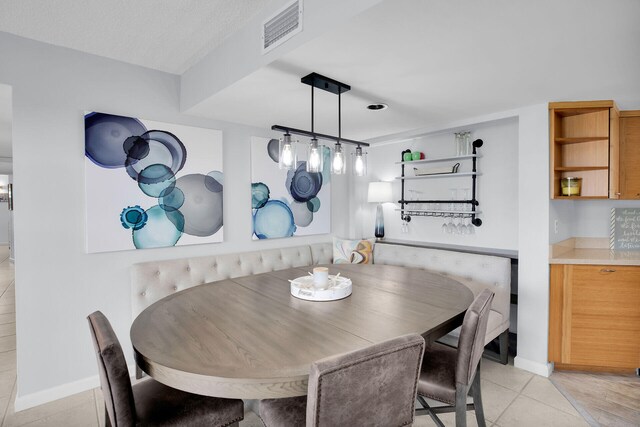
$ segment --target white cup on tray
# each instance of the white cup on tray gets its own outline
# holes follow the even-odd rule
[[[329,279],[329,271],[327,267],[314,267],[313,270],[313,284],[314,288],[318,289],[322,289],[327,287]]]

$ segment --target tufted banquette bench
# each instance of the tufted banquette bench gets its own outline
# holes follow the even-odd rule
[[[153,261],[132,265],[132,314],[134,318],[147,307],[162,298],[183,289],[206,283],[237,277],[317,264],[331,264],[333,260],[333,245],[329,243],[319,243],[309,245],[232,254],[226,254],[182,259]],[[444,250],[388,244],[375,244],[374,249],[373,263],[394,265],[426,269],[448,276],[466,285],[476,296],[485,288],[491,289],[495,294],[488,322],[485,344],[500,336],[500,360],[506,364],[510,306],[510,260],[506,258]],[[442,340],[447,343],[456,344],[459,331],[457,330]]]
[[[237,277],[317,264],[329,264],[333,262],[332,243],[319,243],[308,245],[241,253],[216,255],[181,259],[153,261],[132,265],[132,313],[134,319],[147,307],[162,298],[181,290],[202,284]]]
[[[500,360],[503,364],[507,364],[508,350],[508,333],[510,321],[511,268],[510,259],[501,257],[445,250],[389,244],[375,244],[374,249],[374,263],[386,264],[425,269],[450,277],[464,284],[477,296],[483,289],[488,288],[495,294],[490,311],[485,338],[485,345],[499,337],[500,341]],[[448,344],[455,344],[459,335],[459,328],[440,340]]]

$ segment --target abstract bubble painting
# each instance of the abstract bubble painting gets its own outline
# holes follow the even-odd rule
[[[217,242],[223,241],[223,204],[222,131],[164,123],[97,112],[85,113],[85,167],[87,219],[87,252],[93,253],[135,249],[142,249]]]
[[[251,198],[253,233],[253,240],[330,233],[330,219],[331,215],[330,198],[330,182],[329,163],[330,150],[325,146],[325,157],[323,172],[307,172],[304,143],[298,143],[298,162],[294,170],[279,170],[279,145],[277,139],[272,139],[253,137],[251,143],[251,169],[252,175]]]

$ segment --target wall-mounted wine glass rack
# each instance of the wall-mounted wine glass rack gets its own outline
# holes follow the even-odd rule
[[[482,139],[476,139],[472,144],[472,154],[468,155],[456,156],[421,160],[407,161],[402,161],[395,163],[401,165],[401,176],[395,178],[401,181],[401,201],[399,199],[401,219],[407,222],[411,221],[411,216],[453,217],[460,218],[471,218],[471,222],[474,226],[478,227],[482,224],[482,220],[477,217],[481,212],[478,208],[477,191],[476,187],[478,174],[477,169],[477,163],[479,156],[476,150],[483,145]],[[463,200],[407,200],[405,196],[405,180],[431,179],[459,177],[466,176],[470,176],[472,181],[471,190],[471,199]],[[472,166],[471,172],[459,172],[445,173],[417,176],[405,176],[405,166],[409,164],[411,165],[449,161],[467,160],[471,158]],[[459,205],[471,205],[471,210],[431,209],[410,209],[411,204],[416,205]],[[411,152],[411,150],[406,150],[402,152],[402,159],[405,153]]]

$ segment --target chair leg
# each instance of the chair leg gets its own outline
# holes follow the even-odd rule
[[[479,363],[475,376],[475,377],[471,386],[470,391],[473,401],[478,427],[486,427],[485,417],[484,414],[481,393],[480,364]]]
[[[508,329],[502,333],[499,337],[500,357],[500,363],[504,365],[508,364],[508,358],[509,336],[509,329]]]
[[[105,427],[112,427],[110,420],[110,419],[106,406],[105,407],[105,412],[104,410],[105,416]]]
[[[442,422],[437,416],[431,409],[431,408],[423,397],[419,395],[417,395],[417,399],[422,406],[424,410],[428,413],[434,422],[438,427],[445,427],[445,426]],[[416,410],[416,414],[417,413],[422,410]]]
[[[138,365],[136,365],[135,371],[136,375],[135,377],[136,379],[140,379],[143,378],[144,374],[144,373]]]
[[[468,387],[461,384],[456,384],[456,398],[455,411],[456,427],[466,427],[467,425],[466,420],[467,402]]]

